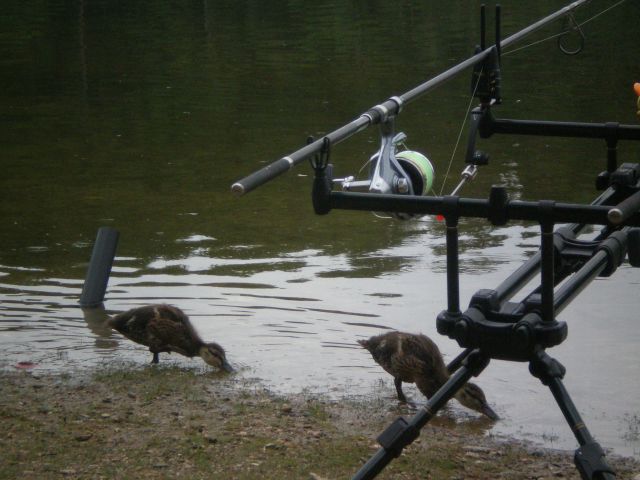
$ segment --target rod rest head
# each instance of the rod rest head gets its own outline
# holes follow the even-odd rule
[[[511,318],[507,321],[499,316],[490,315],[486,316],[479,308],[471,307],[462,314],[452,315],[445,310],[438,315],[436,324],[438,332],[456,341],[462,348],[479,348],[483,354],[491,358],[513,361],[529,361],[538,349],[552,347],[561,343],[566,339],[568,330],[566,323],[554,320],[550,322],[543,321],[538,312],[532,312]]]
[[[640,164],[634,163],[623,163],[614,172],[604,171],[599,173],[596,179],[596,189],[602,191],[611,186],[618,190],[624,191],[629,189],[634,189],[640,180]],[[627,195],[630,193],[627,190]]]
[[[316,168],[312,189],[312,202],[315,213],[319,215],[323,215],[328,214],[331,210],[330,195],[332,186],[331,177],[332,179],[333,165],[329,164],[324,168]]]
[[[493,46],[489,55],[475,65],[472,72],[471,85],[471,93],[484,104],[489,104],[492,100],[499,104],[502,102],[501,89],[500,55],[497,46]],[[476,53],[479,51],[476,48]]]
[[[554,232],[554,249],[555,273],[558,278],[563,278],[575,272],[591,258],[597,245],[597,242],[577,239],[574,231],[568,226],[558,228]]]
[[[623,163],[611,174],[610,181],[614,187],[628,187],[632,188],[635,187],[640,179],[640,164],[634,163]]]

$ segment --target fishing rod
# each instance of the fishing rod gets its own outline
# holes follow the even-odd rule
[[[498,60],[502,49],[519,41],[557,19],[569,14],[577,8],[591,0],[578,0],[543,18],[514,34],[504,39],[500,39],[500,21],[496,20],[496,40],[495,45],[484,49],[484,21],[480,51],[463,61],[401,95],[391,97],[386,101],[371,108],[349,123],[329,133],[322,138],[314,141],[237,181],[231,187],[232,192],[239,195],[245,194],[284,173],[308,158],[321,152],[324,143],[324,139],[328,139],[331,145],[337,144],[372,125],[383,123],[399,114],[403,108],[407,104],[471,67],[492,58],[494,65]],[[500,19],[500,7],[496,6],[496,18]]]

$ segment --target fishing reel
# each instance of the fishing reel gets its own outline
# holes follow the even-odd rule
[[[405,142],[407,136],[402,132],[396,134],[394,125],[395,117],[389,117],[380,125],[381,137],[381,148],[369,160],[369,174],[367,180],[355,180],[354,176],[332,180],[336,182],[341,182],[343,191],[356,191],[380,194],[392,194],[424,196],[431,191],[435,174],[434,167],[426,156],[419,152],[406,149]],[[383,215],[403,220],[407,220],[416,217],[416,215],[402,213],[390,212]]]

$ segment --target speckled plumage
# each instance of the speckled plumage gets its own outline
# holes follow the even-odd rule
[[[149,347],[150,351],[153,355],[152,363],[158,363],[159,359],[158,354],[162,352],[176,352],[188,357],[201,356],[208,363],[219,368],[229,369],[224,350],[220,345],[212,342],[208,343],[203,341],[197,333],[185,313],[177,307],[164,304],[158,304],[135,308],[123,313],[118,314],[109,320],[109,325],[126,337],[135,342]]]
[[[357,342],[370,352],[373,358],[383,369],[394,377],[394,382],[399,400],[406,403],[406,398],[402,390],[402,382],[409,383],[415,383],[422,394],[429,398],[448,380],[449,374],[438,346],[428,337],[424,335],[393,331],[362,340]],[[459,402],[469,408],[480,412],[493,419],[499,418],[488,405],[483,392],[477,385],[468,382],[455,396]]]
[[[436,344],[429,338],[423,335],[413,335],[395,331],[372,337],[367,340],[360,340],[359,343],[369,351],[374,359],[382,368],[396,379],[396,387],[399,399],[403,402],[407,401],[401,389],[401,383],[416,383],[420,391],[428,398],[432,396],[448,378],[448,373],[440,352]]]

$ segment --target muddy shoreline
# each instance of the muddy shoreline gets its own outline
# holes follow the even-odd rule
[[[2,422],[0,478],[52,479],[175,478],[265,479],[277,478],[330,479],[351,477],[377,449],[376,436],[396,418],[407,413],[389,398],[335,401],[303,394],[275,395],[259,383],[201,370],[193,370],[176,367],[120,366],[116,368],[101,368],[84,375],[38,373],[32,370],[7,370],[1,373],[0,415]],[[419,438],[382,472],[380,479],[581,479],[573,464],[573,452],[545,450],[519,441],[492,438],[463,423],[434,422],[423,429]],[[620,479],[640,479],[640,464],[633,459],[609,456],[608,460]]]

